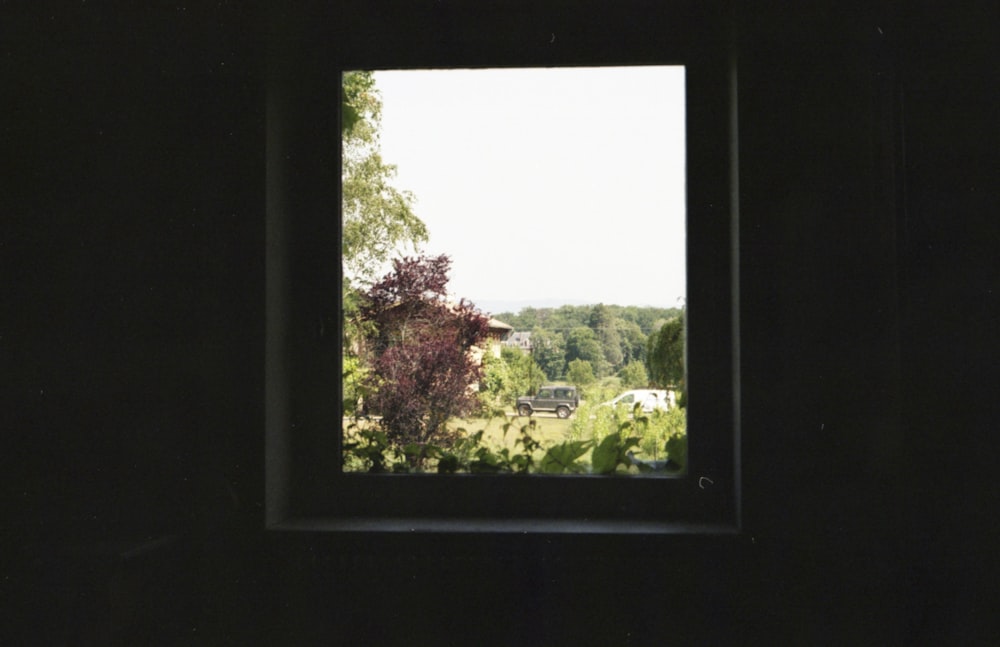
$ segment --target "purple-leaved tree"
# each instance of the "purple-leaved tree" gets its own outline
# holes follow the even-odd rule
[[[393,262],[393,270],[370,288],[362,297],[360,312],[362,319],[372,325],[366,327],[365,352],[371,369],[367,378],[371,395],[368,399],[369,410],[382,416],[382,426],[390,440],[397,444],[439,442],[446,441],[445,423],[451,417],[470,414],[478,404],[473,388],[482,377],[481,363],[474,348],[482,348],[488,337],[489,321],[474,305],[464,299],[456,303],[447,302],[446,291],[451,261],[446,255],[435,257],[402,258]]]

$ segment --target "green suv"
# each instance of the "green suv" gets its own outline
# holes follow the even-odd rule
[[[535,411],[553,412],[560,418],[567,419],[579,405],[579,395],[575,386],[542,386],[535,396],[522,396],[517,399],[516,408],[518,415],[527,417],[532,415]]]

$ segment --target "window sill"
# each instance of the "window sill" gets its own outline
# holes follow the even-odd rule
[[[292,519],[273,524],[267,529],[280,532],[388,533],[457,533],[599,535],[735,535],[740,533],[738,526],[719,523],[690,523],[624,520],[580,519],[540,519],[522,518],[502,519],[480,518],[428,518],[384,517],[374,518],[354,517],[337,519],[317,517]]]

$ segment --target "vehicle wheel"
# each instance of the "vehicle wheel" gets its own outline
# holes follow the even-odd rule
[[[561,406],[556,409],[557,416],[561,419],[565,419],[569,417],[571,412],[568,408],[569,407]]]
[[[518,414],[523,417],[528,417],[532,415],[532,410],[530,406],[526,404],[518,405]]]

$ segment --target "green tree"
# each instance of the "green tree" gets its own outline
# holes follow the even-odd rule
[[[625,365],[619,372],[619,376],[622,382],[622,386],[627,389],[647,387],[649,381],[647,372],[644,364],[639,361],[632,361]]]
[[[570,383],[579,387],[582,389],[596,382],[596,378],[591,364],[588,360],[574,359],[568,365],[567,379]]]
[[[618,323],[622,344],[623,353],[626,364],[633,361],[644,362],[646,354],[647,335],[643,333],[638,323],[634,321],[621,319]]]
[[[342,86],[342,122],[341,129],[343,144],[342,167],[342,257],[346,276],[354,283],[370,283],[380,269],[394,254],[401,245],[410,244],[414,247],[428,239],[426,226],[413,212],[414,196],[411,192],[399,190],[393,184],[397,167],[382,161],[379,142],[382,104],[372,73],[367,71],[344,72]]]
[[[496,357],[488,353],[483,356],[483,375],[480,385],[479,397],[485,409],[490,410],[503,405],[513,391],[513,379],[509,364],[500,357]]]
[[[555,380],[564,374],[566,363],[564,339],[561,335],[545,329],[536,327],[532,332],[531,338],[533,358],[549,380]]]
[[[532,307],[523,307],[518,316],[517,328],[524,330],[530,330],[538,325],[538,310]]]
[[[609,308],[603,304],[597,304],[591,309],[588,325],[594,331],[601,346],[604,359],[609,370],[615,370],[623,364],[625,357],[622,351],[622,340],[617,327],[617,319]]]
[[[490,354],[485,354],[483,364],[484,374],[481,385],[481,397],[484,405],[491,407],[512,405],[518,396],[536,392],[546,379],[545,374],[530,355],[516,348],[506,348],[501,349],[501,357],[496,357]]]
[[[657,332],[649,336],[647,359],[650,380],[658,386],[662,387],[679,389],[682,393],[685,387],[685,359],[684,318],[683,314],[664,323]]]
[[[595,332],[587,326],[578,326],[569,331],[566,344],[566,359],[570,362],[579,359],[587,362],[593,367],[597,367],[596,375],[603,375],[602,368],[606,362],[602,348]]]
[[[544,372],[534,359],[532,355],[516,348],[502,348],[502,357],[510,366],[515,379],[516,396],[534,393],[544,384],[547,378]]]
[[[591,306],[584,306],[564,305],[551,311],[547,319],[545,319],[543,326],[551,330],[558,331],[569,331],[576,327],[587,327],[589,323],[589,319]]]

